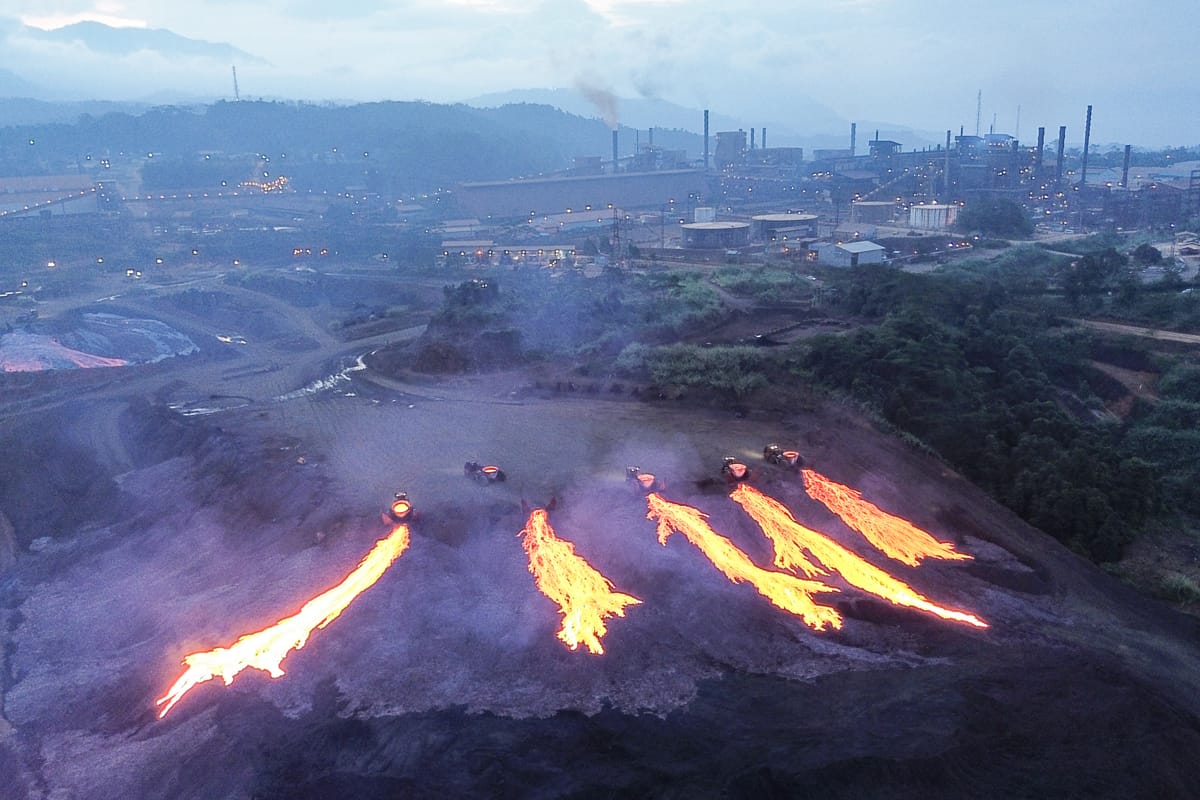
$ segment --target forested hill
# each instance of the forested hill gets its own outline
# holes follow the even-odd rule
[[[0,128],[0,175],[55,174],[70,170],[89,154],[106,157],[152,153],[165,160],[189,160],[204,152],[231,154],[260,153],[297,159],[352,163],[358,170],[405,176],[405,188],[422,190],[463,181],[503,179],[568,168],[576,155],[611,156],[611,136],[603,121],[572,115],[544,105],[520,104],[488,109],[420,102],[382,102],[346,106],[299,103],[242,101],[217,103],[207,107],[156,107],[141,113],[82,114],[74,124],[56,123]],[[701,137],[683,131],[655,130],[657,145],[698,152]],[[635,132],[623,128],[621,153],[630,154],[634,151]]]

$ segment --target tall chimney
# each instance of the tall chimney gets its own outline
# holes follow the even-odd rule
[[[705,108],[703,116],[704,157],[704,167],[707,172],[709,165],[709,110]]]
[[[950,173],[951,161],[950,156],[951,134],[951,130],[946,130],[946,144],[944,178],[945,202],[949,202],[950,192]]]
[[[761,136],[761,145],[762,149],[767,149],[767,128],[763,126]]]
[[[1066,125],[1059,127],[1059,135],[1057,149],[1057,157],[1055,179],[1056,188],[1060,187],[1063,171],[1063,165],[1065,149]]]
[[[1125,145],[1124,154],[1123,169],[1121,185],[1124,188],[1128,188],[1128,178],[1131,155],[1131,145]]]
[[[1090,145],[1090,132],[1092,117],[1092,105],[1088,105],[1086,115],[1084,145],[1083,145],[1082,168],[1081,185],[1086,185],[1087,170],[1088,162],[1088,153]]]
[[[653,126],[648,129],[648,146],[653,147],[654,130]]]
[[[1035,173],[1040,177],[1043,166],[1043,154],[1045,142],[1045,127],[1041,125],[1038,129],[1037,147],[1035,155]]]
[[[612,132],[612,171],[614,175],[618,172],[618,130],[614,129]]]
[[[852,122],[851,124],[850,137],[850,154],[852,157],[856,155],[856,123]]]

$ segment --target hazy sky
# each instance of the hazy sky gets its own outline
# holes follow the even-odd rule
[[[805,101],[818,101],[848,120],[889,122],[932,131],[975,127],[977,91],[982,90],[982,128],[1017,134],[1030,141],[1043,124],[1052,138],[1065,123],[1073,141],[1081,140],[1085,107],[1094,104],[1093,143],[1200,144],[1200,50],[1193,41],[1200,24],[1200,4],[1193,0],[994,0],[985,3],[966,0],[755,0],[405,0],[0,0],[0,67],[75,96],[135,99],[170,90],[214,98],[232,95],[229,64],[207,59],[168,59],[152,52],[103,57],[76,46],[38,42],[22,34],[21,23],[47,29],[87,18],[112,25],[163,28],[194,39],[228,43],[265,60],[237,64],[242,95],[320,100],[397,99],[457,100],[512,88],[569,87],[582,82],[611,89],[616,95],[657,97],[742,117],[750,124],[780,124],[805,133]]]

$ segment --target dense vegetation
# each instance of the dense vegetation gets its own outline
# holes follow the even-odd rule
[[[599,119],[585,119],[547,106],[519,104],[487,109],[419,102],[386,102],[351,105],[246,101],[221,102],[205,107],[156,106],[137,114],[114,111],[97,115],[83,113],[75,124],[53,123],[0,127],[0,176],[74,173],[97,169],[102,160],[139,162],[147,190],[220,189],[222,180],[229,185],[258,176],[262,168],[274,175],[287,175],[296,189],[341,191],[348,186],[359,186],[391,196],[432,191],[464,181],[502,179],[566,168],[577,154],[607,154],[611,142],[608,126]],[[662,146],[698,151],[699,137],[683,131],[661,130],[656,133]]]
[[[1122,444],[1128,430],[1098,413],[1103,407],[1089,381],[1097,379],[1085,367],[1089,349],[1086,339],[1056,332],[1047,322],[1032,315],[979,307],[955,319],[911,307],[888,315],[879,327],[861,329],[850,336],[824,337],[812,343],[805,361],[815,380],[847,392],[870,407],[898,429],[916,437],[1028,521],[1098,560],[1113,560],[1161,501],[1153,462],[1153,448],[1139,448],[1140,459]]]
[[[999,237],[1027,237],[1033,232],[1033,225],[1027,214],[1020,205],[1010,200],[1002,199],[980,199],[969,202],[959,213],[956,222],[956,227],[961,231]]]

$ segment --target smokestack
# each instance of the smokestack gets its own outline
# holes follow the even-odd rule
[[[1088,160],[1088,153],[1090,145],[1090,133],[1092,117],[1092,105],[1088,105],[1086,115],[1084,144],[1083,146],[1082,167],[1081,186],[1086,184]]]
[[[1057,157],[1055,179],[1056,188],[1060,186],[1063,172],[1063,165],[1065,148],[1066,126],[1060,126],[1057,150]]]
[[[856,123],[852,122],[851,124],[850,137],[850,154],[852,157],[856,155]]]
[[[704,158],[704,167],[707,172],[709,166],[709,110],[705,108],[703,116]]]
[[[767,149],[767,128],[763,126],[761,136],[761,145],[762,149]]]
[[[1041,125],[1038,129],[1037,147],[1035,155],[1035,171],[1040,177],[1043,166],[1043,154],[1045,142],[1045,127]]]
[[[1131,155],[1131,145],[1127,144],[1124,149],[1124,154],[1123,169],[1121,185],[1124,188],[1128,188],[1128,177]]]
[[[755,128],[751,126],[750,133],[750,142],[749,146],[750,150],[755,150]]]
[[[618,130],[614,129],[612,132],[612,165],[613,163],[612,171],[614,175],[618,172]]]
[[[648,129],[648,146],[653,147],[654,130],[653,126]]]
[[[951,130],[946,130],[946,145],[944,179],[945,201],[948,202],[950,195],[950,168],[951,164],[950,157],[951,135]]]

